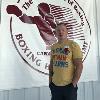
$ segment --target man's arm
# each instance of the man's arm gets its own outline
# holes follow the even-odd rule
[[[25,15],[27,14],[22,14],[22,16],[19,16],[19,18],[22,22],[30,24],[35,24],[34,17],[30,16]]]
[[[52,81],[53,71],[53,60],[50,61],[49,70],[49,83],[53,82]]]
[[[13,14],[17,16],[17,18],[18,16],[20,20],[25,23],[31,24],[35,24],[35,23],[34,19],[35,21],[34,17],[28,16],[25,14],[23,14],[21,10],[15,5],[8,5],[6,9],[7,13],[9,14]]]
[[[75,87],[78,82],[80,78],[83,68],[83,66],[82,59],[74,59],[73,62],[76,67],[75,71],[72,82],[72,83]]]

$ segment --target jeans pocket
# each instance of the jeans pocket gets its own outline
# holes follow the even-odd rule
[[[51,83],[49,83],[49,88],[51,88]]]
[[[51,81],[49,84],[49,88],[51,89],[55,86],[54,85]]]
[[[72,84],[74,83],[70,83],[71,87],[77,90],[78,88],[77,84],[76,87]]]

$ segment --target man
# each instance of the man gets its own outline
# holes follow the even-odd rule
[[[52,97],[52,99],[50,100],[77,100],[77,84],[81,75],[83,67],[82,60],[82,53],[80,48],[78,44],[75,42],[71,40],[68,40],[67,37],[68,31],[65,24],[64,23],[60,23],[56,26],[55,31],[55,36],[57,37],[58,41],[58,42],[51,46],[51,57],[49,69],[49,86],[51,91]]]
[[[51,14],[49,5],[46,3],[40,3],[38,6],[38,8],[39,16],[27,16],[26,14],[22,14],[24,13],[15,5],[8,5],[6,11],[7,9],[7,13],[9,14],[13,14],[17,16],[23,23],[31,24],[35,24],[37,27],[40,33],[40,35],[46,44],[48,48],[49,45],[51,45],[57,41],[56,37],[55,37],[53,29],[54,30],[56,26],[55,20],[52,14]]]

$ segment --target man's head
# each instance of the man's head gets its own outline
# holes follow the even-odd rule
[[[50,8],[48,4],[46,3],[40,3],[38,6],[38,10],[40,15],[44,16],[48,13],[50,13]]]
[[[61,23],[57,24],[57,25],[55,29],[55,35],[58,39],[58,41],[61,41],[67,39],[68,30],[65,24],[64,23]]]

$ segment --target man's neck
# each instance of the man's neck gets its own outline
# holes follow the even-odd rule
[[[58,43],[63,43],[63,42],[68,40],[69,39],[64,39],[62,40],[58,40]]]

